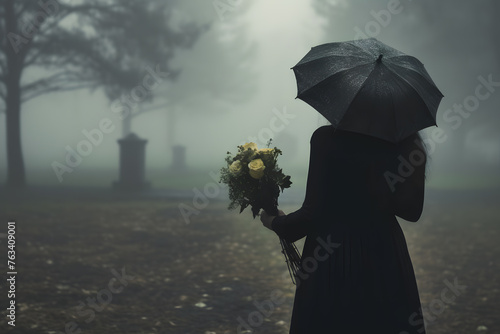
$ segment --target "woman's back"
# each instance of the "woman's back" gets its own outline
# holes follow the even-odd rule
[[[424,162],[412,166],[408,157],[411,152],[418,150],[419,156],[426,155],[414,142],[418,141],[416,136],[409,138],[401,144],[395,144],[369,136],[336,129],[330,126],[323,126],[314,132],[311,146],[316,144],[315,151],[320,153],[318,164],[323,164],[321,171],[309,176],[314,178],[310,183],[320,186],[313,192],[320,193],[323,198],[323,205],[318,206],[322,212],[322,217],[342,218],[353,224],[367,225],[371,223],[366,218],[393,216],[398,213],[406,219],[413,218],[401,211],[401,207],[412,208],[416,211],[421,211],[421,203],[423,203],[423,191],[417,193],[416,189],[423,189],[425,166]],[[407,194],[414,192],[413,197]]]
[[[307,235],[302,254],[302,267],[296,278],[297,284],[290,333],[311,333],[326,332],[353,333],[370,332],[376,329],[381,333],[425,333],[420,312],[420,303],[414,274],[403,233],[395,217],[398,212],[405,217],[408,212],[420,215],[423,192],[417,191],[421,182],[423,188],[423,163],[411,173],[402,173],[401,178],[395,183],[388,173],[398,174],[400,158],[419,150],[418,145],[412,146],[410,137],[406,143],[398,145],[358,134],[334,129],[329,125],[316,130],[311,138],[311,151],[306,196],[301,209],[287,215],[274,218],[271,226],[279,236],[293,242]]]

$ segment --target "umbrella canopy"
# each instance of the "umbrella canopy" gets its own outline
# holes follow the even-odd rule
[[[366,134],[392,142],[398,142],[422,129],[436,124],[436,113],[443,95],[436,86],[420,61],[373,38],[350,41],[324,44],[312,48],[299,63],[292,68],[296,76],[298,91],[297,98],[301,99],[316,109],[337,128]]]

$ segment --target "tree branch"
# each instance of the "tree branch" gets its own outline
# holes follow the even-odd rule
[[[22,102],[25,102],[33,98],[49,92],[79,89],[82,87],[87,88],[93,83],[92,80],[86,79],[83,74],[73,71],[63,70],[48,77],[36,80],[28,84],[26,84],[21,87],[22,95]]]
[[[63,84],[52,86],[35,91],[30,94],[23,94],[21,101],[23,103],[42,95],[54,92],[59,92],[76,90],[83,89],[88,89],[95,88],[95,83],[72,83],[67,84]]]
[[[59,80],[63,80],[67,81],[73,79],[77,79],[80,77],[75,73],[73,73],[65,71],[60,71],[60,72],[53,74],[48,77],[37,80],[34,81],[28,84],[22,86],[21,88],[23,92],[30,92],[30,90],[36,90],[52,84],[57,82]],[[74,74],[73,78],[70,74]]]
[[[58,27],[60,22],[71,14],[90,12],[94,10],[101,11],[109,10],[110,8],[119,7],[117,4],[103,6],[95,5],[85,5],[69,6],[58,2],[59,7],[58,11],[53,15],[44,16],[40,22],[39,20],[37,29],[33,33],[28,44],[23,47],[20,51],[22,57],[25,58],[31,49],[32,50],[36,45],[34,42],[40,38],[40,36],[50,36],[51,31],[55,28]],[[29,61],[28,65],[32,65],[38,56],[36,53]]]

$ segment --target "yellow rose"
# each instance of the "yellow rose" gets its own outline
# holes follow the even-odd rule
[[[252,142],[248,143],[245,143],[243,146],[243,150],[246,151],[247,149],[256,150],[254,151],[258,150],[258,148],[256,144]]]
[[[264,149],[260,149],[259,148],[258,153],[265,154],[271,154],[275,151],[274,150],[273,148],[262,148]]]
[[[254,159],[248,164],[250,176],[256,179],[260,179],[264,174],[265,165],[261,159]]]
[[[236,160],[229,166],[229,170],[234,174],[236,174],[240,172],[242,167],[241,162],[240,160]]]

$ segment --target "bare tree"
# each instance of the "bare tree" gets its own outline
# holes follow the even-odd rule
[[[6,113],[8,174],[7,186],[18,187],[25,185],[25,170],[21,148],[20,115],[22,103],[44,94],[84,88],[91,89],[103,88],[109,98],[116,98],[136,85],[146,65],[159,64],[162,72],[175,73],[170,68],[169,64],[176,50],[192,46],[203,28],[193,23],[172,24],[171,15],[175,1],[95,0],[78,1],[46,0],[35,1],[25,0],[3,0],[0,5],[0,100]]]
[[[173,147],[185,144],[177,141],[180,131],[179,122],[189,114],[205,114],[209,113],[218,114],[233,112],[241,105],[252,99],[257,91],[258,76],[254,61],[256,52],[255,42],[250,37],[248,23],[243,18],[252,4],[244,2],[231,12],[227,12],[225,21],[220,21],[212,3],[208,3],[203,0],[192,0],[188,3],[182,3],[177,8],[180,17],[191,17],[196,9],[197,21],[206,29],[191,51],[179,53],[174,62],[182,68],[182,75],[178,76],[175,81],[160,86],[156,92],[154,103],[145,103],[130,111],[131,116],[123,119],[123,135],[128,134],[133,128],[132,124],[135,118],[150,111],[161,110],[166,113],[167,152],[169,156]]]

